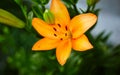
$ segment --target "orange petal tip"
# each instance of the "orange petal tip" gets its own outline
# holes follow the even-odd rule
[[[66,62],[66,60],[58,60],[59,63],[62,67]]]

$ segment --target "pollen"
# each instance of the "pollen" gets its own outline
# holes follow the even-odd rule
[[[60,40],[63,40],[63,38],[60,38]]]
[[[60,26],[62,25],[58,24],[59,27],[62,27]]]
[[[54,34],[53,35],[58,39],[62,40],[66,40],[70,38],[71,38],[71,33],[67,26],[67,25],[56,24],[53,26]]]
[[[68,30],[67,26],[65,26],[66,32]]]
[[[55,37],[58,37],[56,36],[58,35],[54,34]]]
[[[57,29],[53,27],[54,31],[57,31]]]
[[[65,36],[67,36],[67,33],[65,33]]]

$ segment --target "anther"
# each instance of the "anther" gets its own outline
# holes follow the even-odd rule
[[[56,30],[58,29],[54,28],[53,27],[54,31],[58,31]]]
[[[62,25],[58,24],[59,27],[62,27],[60,26]]]
[[[62,40],[63,40],[63,38],[59,39]]]
[[[67,33],[65,33],[65,36],[67,36]]]
[[[66,32],[68,30],[67,26],[65,26]]]
[[[55,34],[53,35],[57,37],[57,35]]]

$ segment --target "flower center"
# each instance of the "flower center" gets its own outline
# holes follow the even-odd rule
[[[67,26],[63,26],[59,24],[53,26],[53,30],[55,31],[53,35],[57,38],[61,40],[65,40],[71,38],[71,33]]]

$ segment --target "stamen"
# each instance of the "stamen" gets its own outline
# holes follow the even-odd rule
[[[54,31],[58,31],[56,30],[58,29],[54,28],[53,27]]]
[[[65,33],[65,36],[67,36],[67,33]]]
[[[57,37],[57,35],[55,34],[53,35]]]
[[[58,24],[59,27],[62,27],[60,26],[62,25]]]
[[[59,39],[62,40],[63,40],[63,38]]]
[[[67,26],[65,26],[66,32],[68,30]]]

